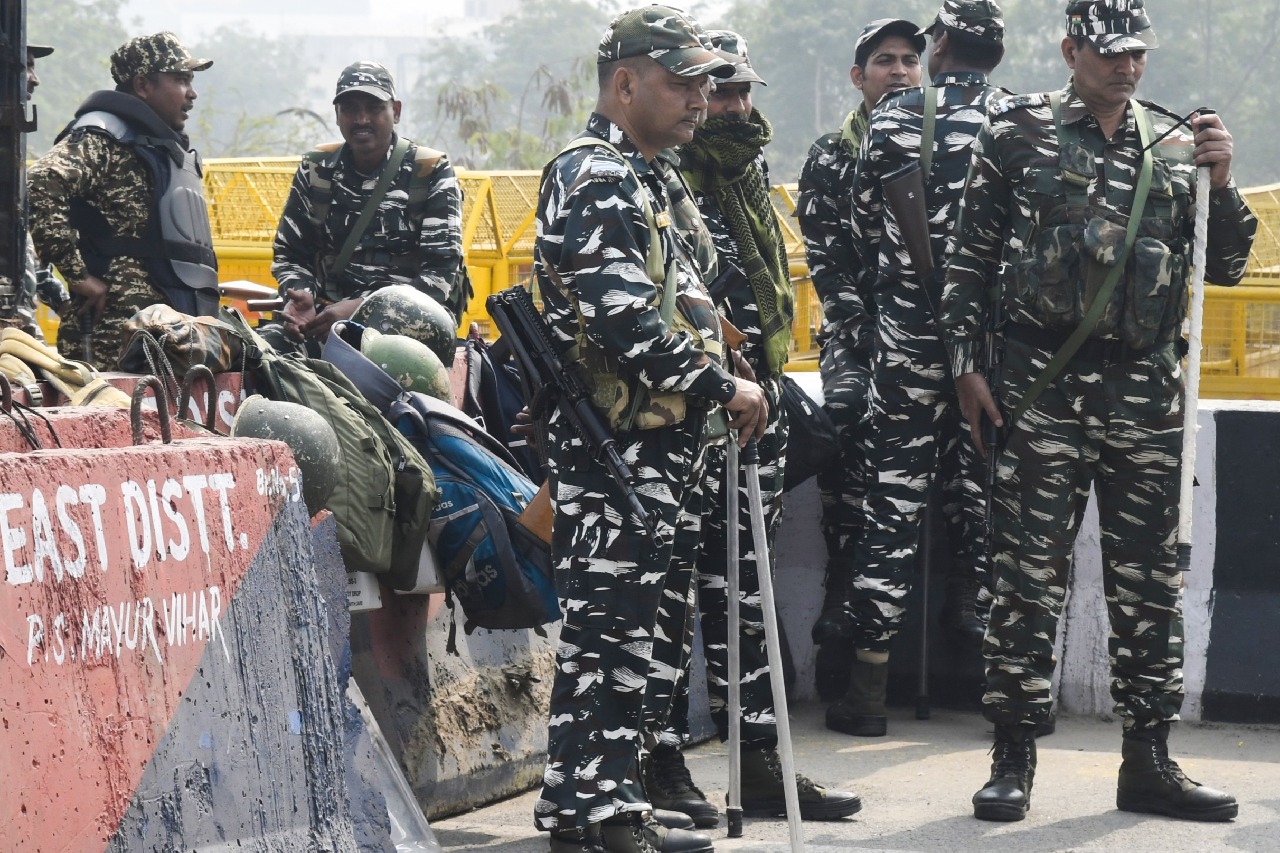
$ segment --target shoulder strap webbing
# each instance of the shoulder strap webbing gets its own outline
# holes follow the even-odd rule
[[[600,147],[609,150],[623,162],[640,187],[641,206],[650,231],[650,242],[646,259],[646,272],[653,283],[660,286],[665,279],[667,271],[663,258],[661,238],[656,218],[651,205],[646,188],[628,159],[613,145],[607,141],[594,136],[583,136],[569,142],[553,160],[575,149],[591,147]],[[664,313],[664,320],[670,322],[671,316]],[[664,303],[666,294],[664,288]]]
[[[1138,101],[1131,99],[1129,107],[1133,110],[1143,150],[1141,164],[1133,202],[1130,211],[1124,246],[1080,324],[1052,358],[1027,391],[1012,414],[1010,424],[1015,424],[1049,384],[1054,381],[1092,332],[1106,307],[1124,269],[1128,255],[1134,244],[1152,181],[1154,157],[1150,147],[1152,132],[1150,117]],[[1055,120],[1061,130],[1061,92],[1054,92],[1051,97]]]
[[[388,161],[384,166],[378,182],[364,206],[360,215],[346,239],[328,275],[336,278],[345,270],[356,247],[396,176],[409,146],[408,140],[402,136],[398,136]]]
[[[676,294],[678,288],[677,265],[674,255],[669,264],[664,264],[659,227],[646,188],[628,159],[612,144],[598,137],[588,135],[574,139],[566,145],[548,166],[565,153],[576,149],[588,147],[600,147],[609,150],[622,161],[639,186],[642,209],[650,232],[650,240],[646,260],[646,272],[650,279],[660,291],[659,312],[664,324],[669,328],[674,318]],[[630,407],[622,422],[622,431],[628,431],[638,412],[642,396],[633,389]]]
[[[934,138],[937,110],[937,101],[938,91],[937,87],[929,86],[924,89],[924,109],[920,148],[920,166],[923,182],[927,190],[933,157],[935,144]]]

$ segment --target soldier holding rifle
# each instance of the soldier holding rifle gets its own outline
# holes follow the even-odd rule
[[[535,270],[551,333],[568,358],[578,357],[590,376],[595,402],[612,427],[620,454],[632,466],[645,512],[656,516],[657,544],[628,512],[625,492],[589,451],[558,408],[547,418],[549,479],[555,511],[552,552],[563,616],[548,723],[548,762],[534,815],[538,828],[550,832],[552,851],[711,851],[709,836],[656,826],[640,774],[648,718],[663,719],[688,651],[684,633],[692,591],[692,557],[698,549],[705,428],[727,407],[743,440],[763,432],[768,405],[758,384],[731,376],[722,365],[719,324],[692,247],[672,225],[669,163],[658,157],[661,150],[691,141],[707,107],[711,75],[732,76],[733,65],[712,51],[698,23],[676,9],[655,5],[625,12],[606,29],[598,50],[599,97],[585,132],[548,164],[539,196]]]

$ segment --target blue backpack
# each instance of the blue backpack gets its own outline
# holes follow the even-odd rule
[[[476,421],[444,402],[416,391],[399,395],[386,412],[387,419],[407,437],[430,466],[440,495],[431,517],[427,540],[433,545],[447,590],[461,604],[466,617],[465,630],[469,634],[477,627],[492,629],[534,628],[560,619],[548,545],[519,523],[519,516],[538,490],[518,469],[504,446],[485,432]]]
[[[407,441],[430,468],[439,494],[430,518],[426,538],[434,552],[444,587],[462,606],[466,618],[465,630],[535,628],[561,618],[551,567],[549,545],[522,525],[519,518],[538,488],[520,472],[504,444],[487,433],[479,422],[447,403],[418,392],[406,392],[398,382],[357,350],[365,327],[346,321],[334,324],[322,356],[342,373]],[[450,629],[448,649],[454,651],[454,631]]]

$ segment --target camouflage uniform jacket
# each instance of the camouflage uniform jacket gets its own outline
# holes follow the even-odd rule
[[[767,376],[769,371],[766,363],[758,309],[751,288],[745,285],[726,292],[721,308],[727,308],[728,319],[747,336],[741,347],[741,353],[751,366],[757,377]],[[720,268],[730,263],[741,268],[738,248],[732,237],[714,193],[704,192],[694,189],[693,198],[715,248]],[[767,163],[762,152],[749,168],[760,170],[766,187],[770,185]]]
[[[935,265],[940,270],[951,225],[956,219],[970,161],[972,142],[985,120],[989,103],[1003,92],[989,85],[984,73],[941,73],[933,82],[934,89],[914,88],[890,94],[873,110],[857,163],[854,180],[851,226],[858,254],[869,269],[865,277],[866,290],[877,302],[865,312],[872,316],[903,306],[905,301],[925,310],[927,318],[940,302],[940,285],[931,282],[923,300],[918,292],[921,285],[902,238],[901,227],[883,198],[884,178],[920,159],[925,95],[928,91],[938,98],[933,159],[929,175],[925,176],[930,243]],[[867,294],[855,290],[847,293],[845,299],[852,304]],[[915,313],[905,319],[919,319]]]
[[[401,163],[386,166],[399,169],[340,276],[331,282],[328,273],[381,176],[358,173],[345,146],[331,169],[337,146],[324,146],[305,156],[294,177],[275,239],[272,272],[282,290],[299,289],[334,300],[363,295],[391,284],[411,284],[451,310],[458,320],[466,307],[469,283],[462,252],[462,196],[454,170],[446,156],[411,143]],[[321,220],[316,207],[316,184],[330,182],[330,200]]]
[[[851,202],[854,176],[859,149],[869,118],[864,104],[846,118],[842,130],[824,135],[813,143],[799,176],[796,214],[804,240],[810,276],[822,304],[827,325],[850,320],[866,334],[871,331],[866,312],[872,302],[859,296],[862,264],[857,254],[851,227]]]
[[[114,234],[124,237],[143,237],[153,199],[152,180],[141,158],[125,145],[100,132],[85,128],[73,130],[30,168],[28,178],[31,236],[41,261],[55,265],[68,284],[82,280],[89,272],[79,249],[80,235],[71,222],[71,200],[76,197],[101,213]],[[121,323],[143,305],[165,301],[164,295],[150,284],[145,260],[126,256],[112,258],[105,276],[100,276],[108,286],[107,308],[103,320],[106,325]],[[137,299],[122,300],[115,298],[120,293],[133,294]],[[72,296],[74,306],[79,306],[82,297]]]
[[[586,134],[610,141],[627,160],[640,182],[612,152],[600,147],[576,148],[557,157],[546,169],[538,203],[535,271],[546,319],[565,350],[576,343],[579,332],[616,362],[620,376],[636,378],[653,391],[684,393],[706,401],[727,402],[735,395],[735,383],[718,361],[698,346],[690,333],[673,331],[662,320],[657,305],[659,292],[645,270],[651,235],[639,194],[645,192],[658,219],[672,207],[666,190],[671,168],[660,156],[648,162],[622,130],[600,114],[590,116]],[[705,291],[694,248],[676,228],[663,227],[663,258],[677,261],[678,274],[677,306],[704,339],[719,339],[718,318]]]
[[[1132,109],[1111,139],[1105,139],[1095,119],[1069,83],[1063,97],[1062,124],[1077,126],[1082,152],[1059,145],[1048,93],[1011,97],[996,103],[977,137],[959,222],[949,244],[941,324],[955,376],[976,371],[988,304],[988,286],[999,285],[1007,322],[1046,327],[1046,305],[1054,302],[1047,283],[1081,292],[1085,266],[1071,240],[1045,245],[1062,226],[1050,214],[1066,212],[1064,170],[1081,173],[1088,208],[1097,219],[1123,226],[1131,207],[1142,148]],[[1196,176],[1191,160],[1192,137],[1180,128],[1156,145],[1153,180],[1134,251],[1130,254],[1113,302],[1130,290],[1144,237],[1155,252],[1164,254],[1154,280],[1165,282],[1155,296],[1162,303],[1161,340],[1171,341],[1185,313],[1190,246],[1193,238]],[[1232,183],[1210,195],[1206,278],[1220,284],[1234,284],[1242,278],[1257,222]],[[1175,125],[1178,116],[1145,101],[1156,138]],[[1098,337],[1118,337],[1119,321],[1106,319],[1110,306],[1094,333]],[[1079,324],[1078,320],[1061,325],[1068,332]]]

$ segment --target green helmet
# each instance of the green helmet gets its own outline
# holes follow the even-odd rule
[[[231,436],[278,440],[287,444],[302,475],[302,496],[309,513],[313,515],[324,507],[337,486],[337,473],[340,469],[341,449],[332,427],[321,415],[302,405],[281,401],[274,401],[254,394],[241,404],[231,425]]]
[[[367,328],[361,338],[361,353],[394,379],[405,391],[418,391],[446,402],[453,403],[448,373],[435,353],[424,344],[405,335],[382,334]]]
[[[429,347],[443,365],[453,365],[455,352],[457,324],[449,311],[429,296],[409,285],[392,285],[380,289],[366,297],[351,317],[352,321],[385,334],[404,335],[419,341]]]

